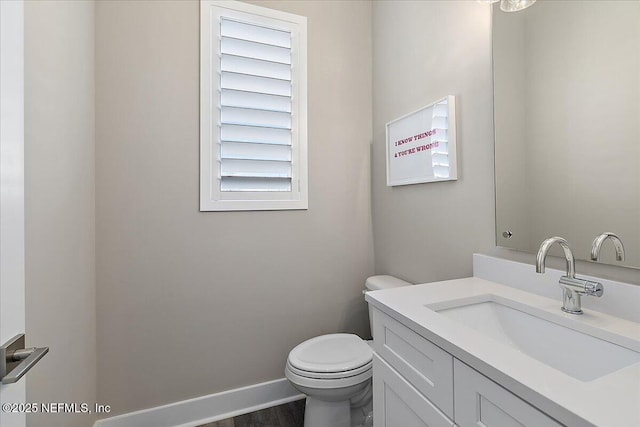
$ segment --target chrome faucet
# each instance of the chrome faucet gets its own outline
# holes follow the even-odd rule
[[[603,295],[603,286],[599,283],[575,277],[575,259],[568,243],[563,237],[551,237],[542,242],[538,252],[536,260],[536,273],[545,273],[545,263],[548,252],[553,244],[558,243],[563,249],[566,260],[566,275],[561,277],[559,281],[560,286],[563,290],[563,303],[562,310],[571,314],[582,314],[581,303],[581,295],[589,295],[599,297]]]
[[[616,256],[617,261],[625,261],[625,252],[623,244],[619,236],[614,233],[609,232],[605,232],[594,239],[592,246],[591,255],[591,260],[598,261],[601,248],[605,240],[611,239],[614,245]]]

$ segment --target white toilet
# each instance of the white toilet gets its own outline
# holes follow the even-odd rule
[[[297,346],[289,353],[284,374],[295,388],[307,395],[304,422],[304,427],[369,427],[373,425],[372,414],[372,350],[368,343],[356,335],[339,333],[319,336],[305,341]],[[367,291],[407,286],[411,284],[391,276],[373,276],[366,280],[365,287]]]

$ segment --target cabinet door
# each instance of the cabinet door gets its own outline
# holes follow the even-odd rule
[[[453,357],[448,353],[430,342],[403,324],[378,310],[374,310],[373,334],[374,338],[374,350],[394,369],[449,417],[453,418],[454,413],[453,402]]]
[[[376,354],[374,354],[373,365],[374,372],[373,377],[374,409],[374,427],[453,427],[454,423],[450,420],[432,403],[409,383],[403,377]]]
[[[506,390],[483,375],[456,359],[454,363],[454,391],[455,421],[461,427],[475,427],[479,426],[494,427],[561,427],[562,425],[515,395]]]

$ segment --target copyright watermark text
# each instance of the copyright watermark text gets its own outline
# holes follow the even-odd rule
[[[3,403],[1,409],[3,413],[47,413],[54,414],[58,413],[63,414],[81,414],[104,413],[108,413],[112,411],[110,405],[99,404],[79,403],[47,402],[49,403]]]

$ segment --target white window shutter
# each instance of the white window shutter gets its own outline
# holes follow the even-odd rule
[[[240,210],[307,209],[306,120],[306,18],[239,2],[202,1],[201,69],[201,210]]]

